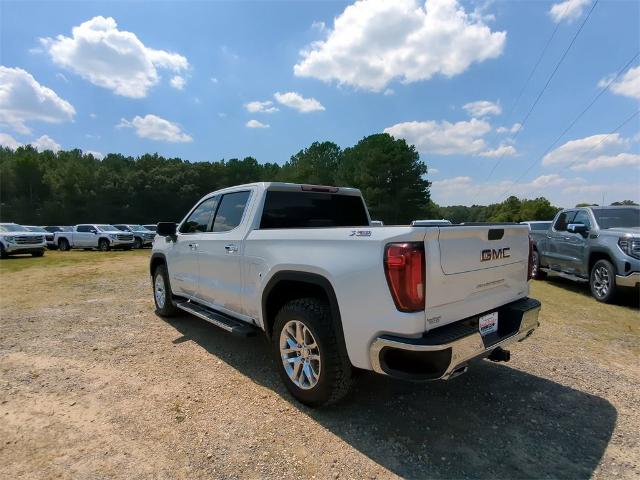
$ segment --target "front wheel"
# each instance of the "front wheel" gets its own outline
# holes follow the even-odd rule
[[[65,252],[69,250],[70,250],[70,245],[68,241],[69,240],[62,238],[64,239],[60,239],[59,244],[58,246],[60,251]]]
[[[593,297],[600,302],[609,303],[614,300],[617,290],[615,283],[615,271],[613,265],[607,260],[603,259],[597,261],[592,268],[590,275],[590,286]]]
[[[539,254],[537,250],[533,250],[532,255],[532,278],[538,280],[542,280],[546,278],[546,272],[540,271],[540,261]]]
[[[101,239],[98,246],[100,251],[105,252],[109,251],[110,250],[110,246],[109,242],[105,239]]]
[[[335,330],[329,307],[324,303],[314,298],[304,298],[291,301],[284,305],[276,316],[272,337],[272,349],[280,376],[290,393],[302,403],[312,407],[318,407],[335,403],[347,394],[351,383],[352,367],[344,349],[340,348],[338,335]]]
[[[157,267],[154,271],[153,278],[154,301],[157,313],[162,316],[167,317],[176,315],[180,311],[172,304],[172,295],[168,272],[166,265],[162,264]]]
[[[141,238],[137,237],[135,237],[133,247],[135,249],[140,249],[144,246],[143,245]]]

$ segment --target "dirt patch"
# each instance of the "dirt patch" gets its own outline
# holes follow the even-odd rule
[[[610,306],[596,303],[572,284],[558,281],[534,282],[532,295],[543,302],[542,327],[527,341],[514,347],[510,364],[476,363],[467,374],[448,382],[424,384],[405,383],[370,374],[360,377],[350,397],[331,409],[311,410],[296,403],[286,392],[272,367],[266,343],[261,338],[237,339],[194,317],[185,316],[166,321],[154,315],[147,267],[149,251],[135,252],[47,252],[41,264],[26,258],[0,262],[0,461],[6,478],[306,478],[473,477],[532,478],[555,477],[638,478],[640,474],[639,311],[633,302]]]

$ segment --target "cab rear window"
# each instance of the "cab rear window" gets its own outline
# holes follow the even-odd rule
[[[276,229],[368,226],[369,222],[364,202],[360,196],[345,195],[329,193],[285,191],[267,191],[264,207],[260,225],[260,229]]]

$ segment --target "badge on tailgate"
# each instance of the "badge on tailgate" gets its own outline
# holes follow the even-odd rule
[[[479,317],[479,331],[482,336],[484,336],[497,331],[498,327],[498,312],[492,312],[492,313]]]

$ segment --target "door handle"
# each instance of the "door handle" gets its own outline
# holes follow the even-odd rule
[[[198,244],[196,243],[191,243],[187,245],[192,249],[196,249],[198,248]]]
[[[238,246],[234,244],[228,244],[224,247],[227,253],[236,253],[238,250]]]

